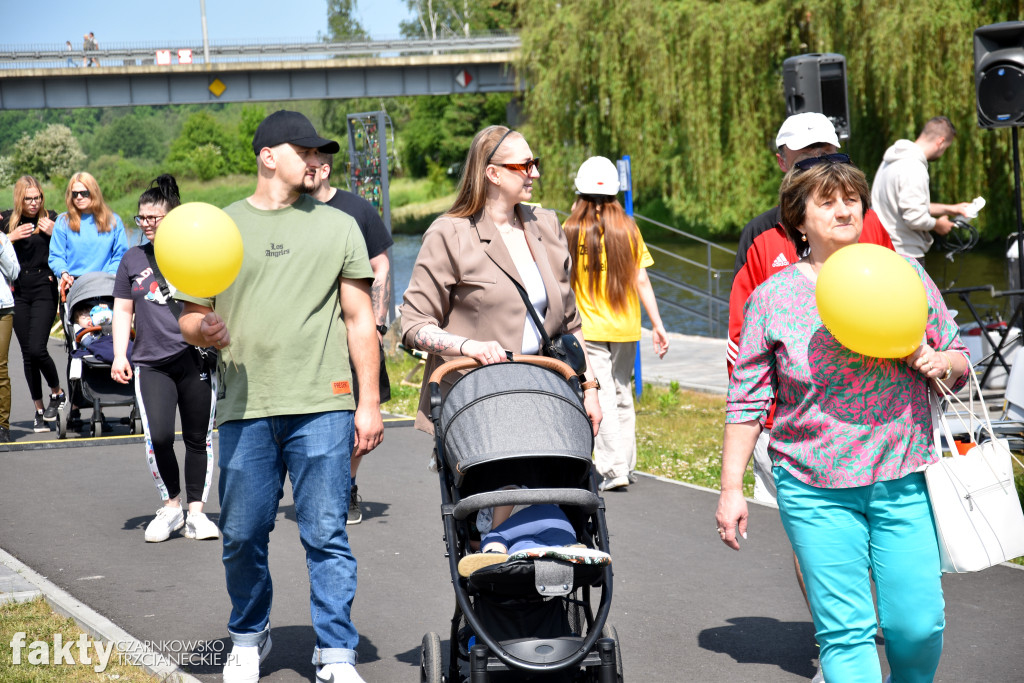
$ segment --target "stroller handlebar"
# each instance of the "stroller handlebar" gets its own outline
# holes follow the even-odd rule
[[[524,362],[546,368],[560,374],[567,380],[576,376],[576,372],[568,365],[556,359],[543,356],[525,355],[514,355],[510,351],[509,356],[510,362]],[[434,370],[429,379],[429,383],[439,383],[443,377],[450,373],[468,369],[482,365],[476,358],[465,357],[445,362]]]

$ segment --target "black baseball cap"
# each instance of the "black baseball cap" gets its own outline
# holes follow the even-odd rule
[[[280,110],[268,116],[260,123],[253,137],[253,149],[255,154],[259,155],[260,150],[266,147],[273,147],[287,142],[302,147],[315,148],[320,151],[332,154],[340,152],[340,146],[338,142],[320,137],[312,124],[302,113],[284,110]]]

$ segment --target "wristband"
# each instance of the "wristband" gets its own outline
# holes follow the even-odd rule
[[[463,342],[460,344],[459,351],[459,355],[463,355],[463,347],[465,343],[469,341],[469,339],[465,338]]]

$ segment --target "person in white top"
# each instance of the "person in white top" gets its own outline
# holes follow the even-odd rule
[[[923,261],[923,257],[934,241],[933,232],[941,236],[949,233],[953,226],[950,215],[968,215],[971,203],[944,204],[931,202],[929,186],[928,164],[939,159],[952,144],[957,130],[946,116],[937,116],[927,122],[916,140],[898,139],[886,152],[875,176],[872,188],[871,202],[883,225],[889,233],[897,253]]]

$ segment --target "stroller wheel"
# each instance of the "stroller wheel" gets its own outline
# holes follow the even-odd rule
[[[66,439],[67,422],[58,410],[58,414],[56,418],[57,438],[60,439]]]
[[[623,664],[621,654],[620,642],[618,638],[616,629],[611,625],[606,623],[602,628],[601,633],[601,638],[611,638],[614,642],[615,666],[615,680],[619,683],[623,683],[624,679],[623,670]]]
[[[444,679],[442,673],[443,667],[440,635],[431,631],[423,637],[421,650],[420,683],[443,683]]]

